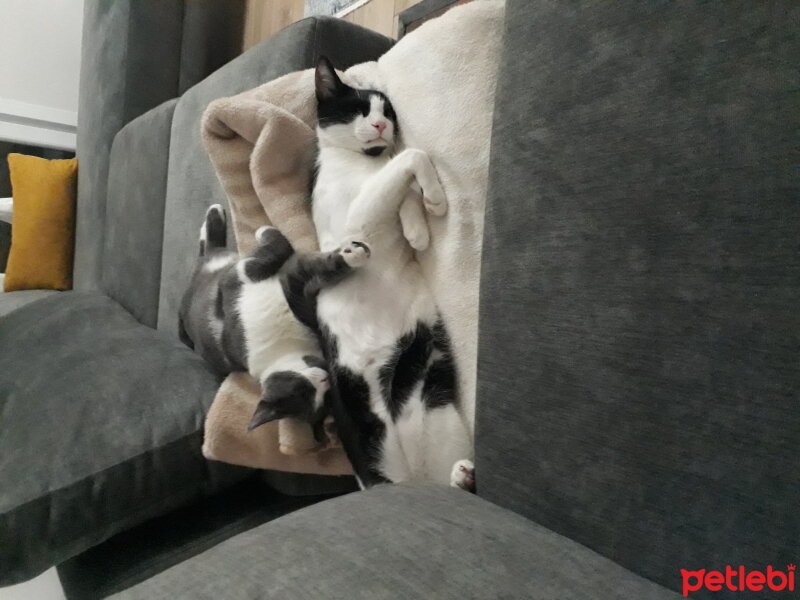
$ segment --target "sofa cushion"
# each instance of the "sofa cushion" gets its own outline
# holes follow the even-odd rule
[[[796,56],[800,55],[799,4],[630,2],[579,3],[565,11],[560,3],[508,0],[504,59],[498,84],[481,288],[479,383],[476,453],[480,494],[588,546],[640,574],[671,587],[680,568],[720,569],[730,565],[784,565],[800,556],[798,391],[800,387],[800,230],[796,135],[798,121]]]
[[[64,292],[24,306],[0,321],[0,553],[0,585],[19,582],[90,547],[120,531],[238,480],[246,471],[205,461],[200,450],[204,414],[219,382],[196,354],[142,325],[111,299],[94,293]]]
[[[23,291],[5,292],[0,292],[0,318],[23,306],[40,299],[52,295],[59,294],[59,292],[51,290],[21,290]],[[0,277],[0,283],[2,283],[2,277]]]
[[[188,597],[194,600],[321,599],[403,599],[526,598],[531,600],[624,599],[650,600],[679,598],[675,594],[633,574],[588,549],[461,490],[430,484],[383,486],[316,504],[237,536],[208,551],[112,598],[119,600],[169,600]]]
[[[155,328],[157,319],[161,264],[163,228],[172,117],[178,100],[172,99],[128,123],[115,137],[111,151],[106,212],[102,289],[144,324]]]
[[[325,54],[342,70],[355,63],[376,59],[392,45],[392,40],[381,35],[339,19],[315,17],[293,24],[239,57],[186,92],[180,99],[174,115],[165,216],[165,231],[160,294],[158,328],[177,338],[177,316],[181,297],[190,279],[196,257],[198,232],[207,207],[214,203],[228,203],[201,140],[201,118],[209,103],[216,99],[237,94],[291,72],[315,66],[318,56]],[[232,234],[229,241],[233,247]]]

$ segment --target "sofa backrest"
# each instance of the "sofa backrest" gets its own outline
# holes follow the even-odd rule
[[[115,137],[111,148],[104,231],[104,247],[102,265],[102,289],[145,325],[155,328],[157,323],[164,216],[172,120],[178,99],[172,99],[129,122]]]
[[[74,280],[76,289],[96,289],[101,285],[103,236],[110,149],[115,135],[126,123],[163,102],[174,97],[241,52],[245,0],[161,0],[157,2],[134,0],[85,0],[77,150],[79,171]]]
[[[477,461],[479,494],[571,538],[668,587],[680,588],[680,569],[725,569],[725,565],[785,569],[800,551],[800,490],[798,392],[800,388],[800,272],[797,166],[791,163],[798,115],[796,109],[799,6],[786,4],[652,3],[584,3],[565,11],[561,4],[508,0],[504,54],[497,94],[481,288]]]
[[[392,40],[374,32],[338,19],[323,17],[314,17],[295,23],[237,58],[189,90],[180,98],[174,114],[170,152],[164,231],[158,325],[159,329],[177,337],[177,315],[181,297],[189,281],[197,256],[198,233],[207,207],[215,203],[228,204],[202,143],[200,125],[202,116],[209,103],[218,98],[232,96],[291,72],[313,67],[320,55],[327,55],[338,68],[344,69],[356,63],[375,60],[393,44]],[[229,246],[235,246],[232,233],[229,237]]]

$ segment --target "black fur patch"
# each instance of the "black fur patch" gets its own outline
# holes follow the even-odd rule
[[[384,398],[393,420],[398,418],[415,385],[422,379],[425,373],[427,364],[433,348],[433,333],[426,325],[419,323],[416,330],[402,337],[398,342],[393,356],[386,364],[381,367],[379,377]]]
[[[304,377],[293,371],[282,371],[271,374],[263,384],[263,395],[248,427],[248,431],[268,422],[287,417],[291,417],[310,422],[314,412],[315,387]]]
[[[294,253],[292,246],[285,236],[278,230],[273,228],[266,231],[262,242],[250,255],[245,263],[244,270],[246,276],[253,282],[263,281],[277,274],[281,268]]]
[[[222,338],[222,349],[229,362],[232,371],[247,371],[247,351],[244,331],[242,323],[237,311],[232,309],[241,293],[242,284],[236,271],[235,267],[231,267],[219,283],[219,291],[224,311],[224,316]]]
[[[335,365],[338,352],[337,342],[325,328],[320,332],[323,347],[328,363],[334,365],[331,371],[331,393],[326,397],[329,412],[334,416],[339,437],[355,472],[363,484],[368,487],[389,481],[376,469],[385,433],[385,424],[371,411],[369,399],[369,387],[364,378],[345,367]]]
[[[450,339],[440,319],[435,325],[433,331],[433,347],[441,353],[441,357],[434,361],[430,366],[426,375],[422,393],[423,400],[428,410],[448,405],[458,403],[456,370],[452,355]]]
[[[351,122],[359,115],[364,116],[368,115],[370,110],[370,96],[379,95],[384,100],[384,114],[397,128],[396,115],[394,109],[387,97],[377,90],[358,90],[342,82],[328,59],[321,57],[318,63],[315,75],[315,85],[318,104],[318,124],[322,128],[337,124],[346,124]]]
[[[302,357],[302,359],[308,367],[314,367],[326,370],[328,369],[328,366],[324,359],[320,357],[311,355],[306,355]]]
[[[368,148],[362,150],[364,154],[369,155],[367,156],[375,157],[379,156],[386,150],[386,146],[378,146],[374,147]]]

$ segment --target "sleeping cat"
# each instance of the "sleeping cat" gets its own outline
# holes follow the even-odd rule
[[[426,478],[468,488],[473,481],[471,432],[459,411],[455,369],[448,336],[413,251],[427,248],[429,236],[425,211],[441,217],[446,211],[446,200],[432,165],[423,151],[407,149],[393,157],[396,117],[388,97],[377,91],[355,89],[342,83],[328,59],[320,58],[315,75],[319,122],[317,130],[319,146],[318,171],[313,193],[312,214],[323,252],[339,247],[360,249],[364,258],[351,275],[330,286],[321,285],[317,296],[286,294],[290,305],[302,321],[319,332],[332,381],[330,408],[336,420],[337,431],[362,486]]]
[[[248,371],[261,384],[262,396],[248,429],[276,419],[292,417],[314,424],[317,437],[321,438],[324,415],[324,396],[329,387],[328,375],[316,335],[294,317],[285,298],[284,283],[289,273],[298,272],[311,281],[316,281],[315,272],[322,268],[331,282],[349,273],[350,267],[339,252],[320,255],[297,256],[284,236],[275,228],[263,227],[255,233],[259,245],[251,255],[241,260],[235,252],[226,249],[226,216],[220,205],[208,208],[200,236],[200,257],[190,284],[182,300],[179,318],[180,338],[198,353],[221,375],[234,371]]]

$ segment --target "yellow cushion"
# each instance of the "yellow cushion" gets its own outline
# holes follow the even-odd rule
[[[11,244],[4,282],[4,290],[48,289],[65,290],[72,287],[72,267],[74,246],[75,212],[77,189],[77,159],[51,160],[17,154],[8,154],[13,200],[13,219]]]

